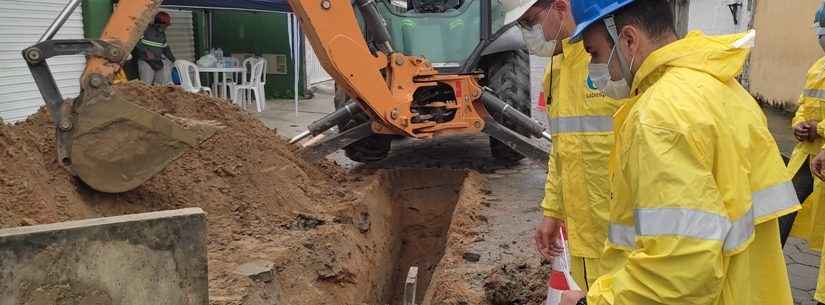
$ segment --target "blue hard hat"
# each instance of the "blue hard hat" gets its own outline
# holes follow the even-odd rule
[[[584,32],[589,26],[605,17],[614,13],[618,10],[627,5],[634,2],[634,0],[574,0],[571,1],[573,17],[576,23],[576,28],[570,40],[574,42],[581,40]]]

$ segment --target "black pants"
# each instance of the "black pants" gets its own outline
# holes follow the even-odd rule
[[[804,201],[813,191],[813,179],[817,179],[811,174],[807,159],[792,180],[795,189],[800,202]],[[797,214],[796,212],[795,212],[779,218],[781,245],[784,246],[789,235]],[[787,165],[788,158],[783,155],[783,157]]]

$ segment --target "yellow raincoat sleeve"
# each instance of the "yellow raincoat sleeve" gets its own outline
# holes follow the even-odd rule
[[[801,95],[798,102],[799,106],[792,121],[792,127],[802,122],[809,121],[820,121],[820,103],[818,100],[807,98],[803,95]]]
[[[548,173],[545,188],[545,196],[542,202],[541,206],[543,210],[543,215],[547,217],[552,217],[558,219],[563,219],[564,212],[561,202],[560,177],[557,166],[556,159],[552,151],[549,158]]]
[[[691,237],[692,234],[705,233],[714,229],[714,222],[702,217],[708,215],[718,215],[722,206],[721,196],[716,186],[712,172],[699,152],[701,144],[693,144],[687,135],[671,130],[637,123],[633,135],[632,145],[624,148],[627,158],[621,167],[626,180],[633,181],[627,202],[634,203],[632,219],[634,226],[625,226],[632,233],[630,249],[625,261],[597,280],[588,292],[588,305],[662,305],[713,304],[723,286],[724,266],[728,260],[723,253],[722,241]],[[611,246],[604,255],[610,255]]]
[[[545,196],[541,204],[544,216],[563,219],[564,212],[562,203],[561,186],[561,175],[555,153],[555,146],[553,146],[549,156],[548,173],[545,188]],[[543,83],[543,89],[548,100],[547,104],[548,114],[552,111],[552,107],[557,106],[553,104],[554,98],[557,96],[562,56],[558,55],[552,58],[551,62],[546,65]]]

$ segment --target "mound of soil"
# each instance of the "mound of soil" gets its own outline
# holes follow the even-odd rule
[[[225,101],[183,91],[177,88],[147,86],[137,81],[114,87],[115,93],[141,96],[141,106],[164,114],[193,119],[217,121],[225,127],[214,136],[173,162],[168,168],[135,190],[120,194],[106,194],[93,191],[62,168],[56,160],[53,123],[44,109],[14,126],[0,125],[0,228],[49,223],[79,219],[199,206],[207,212],[209,225],[208,240],[210,294],[212,304],[248,304],[261,303],[260,291],[251,280],[234,273],[239,265],[256,260],[272,261],[278,275],[289,279],[280,285],[280,300],[288,304],[355,303],[360,297],[352,287],[363,270],[344,264],[366,242],[352,222],[338,221],[347,218],[356,198],[349,190],[359,179],[349,180],[332,164],[311,165],[296,157],[291,146],[252,116]],[[351,240],[352,244],[340,245],[340,240]]]

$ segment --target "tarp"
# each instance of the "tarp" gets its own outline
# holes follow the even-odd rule
[[[162,5],[167,6],[193,8],[219,9],[242,10],[260,11],[283,12],[290,12],[291,10],[287,1],[288,0],[164,0]]]

